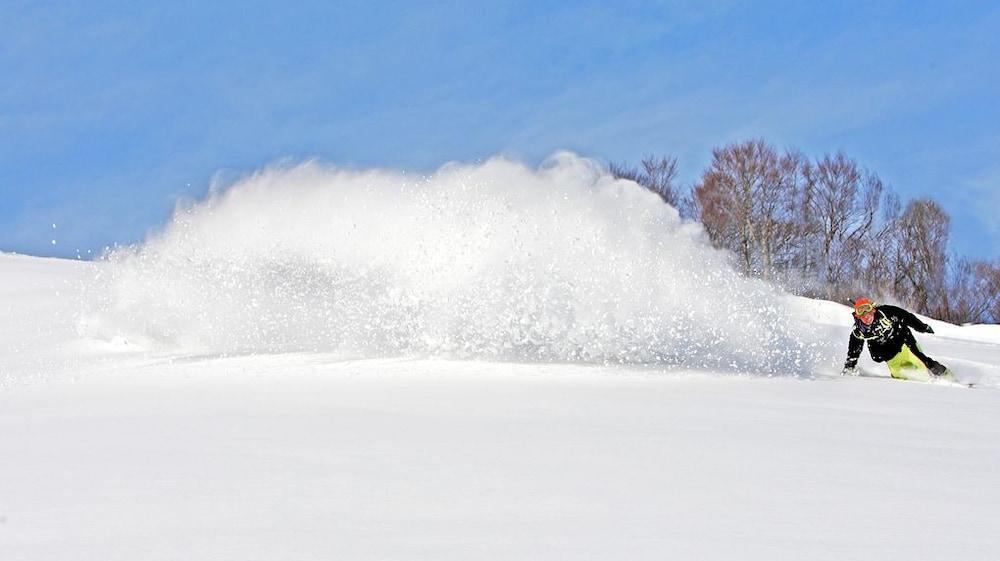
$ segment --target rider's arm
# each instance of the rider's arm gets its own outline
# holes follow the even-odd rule
[[[844,372],[854,371],[864,345],[864,340],[857,329],[852,329],[848,349],[848,354],[844,366]]]

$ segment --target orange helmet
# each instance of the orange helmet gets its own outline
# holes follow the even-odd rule
[[[870,299],[865,297],[861,297],[854,301],[854,316],[859,317],[863,316],[874,310],[876,306],[874,302]]]

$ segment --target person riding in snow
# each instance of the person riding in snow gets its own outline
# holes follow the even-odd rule
[[[911,313],[899,307],[888,305],[876,305],[870,298],[860,298],[854,302],[854,328],[851,333],[847,357],[842,374],[851,375],[856,374],[856,365],[864,345],[867,341],[871,358],[876,362],[887,362],[892,378],[905,378],[901,371],[905,368],[927,369],[933,376],[944,376],[949,371],[946,367],[926,355],[919,349],[911,329],[924,333],[933,334],[934,330]]]

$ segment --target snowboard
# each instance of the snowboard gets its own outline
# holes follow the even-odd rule
[[[898,376],[895,377],[873,373],[861,370],[858,371],[857,377],[871,378],[890,379],[908,382],[925,383],[971,388],[975,387],[975,383],[958,382],[953,373],[949,370],[942,376],[935,376],[929,373],[926,369],[918,368],[907,368],[901,370]]]

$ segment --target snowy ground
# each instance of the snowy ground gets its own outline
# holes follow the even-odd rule
[[[940,336],[922,338],[928,351],[983,386],[975,389],[864,378],[735,376],[719,373],[630,367],[411,360],[345,360],[323,353],[219,357],[137,352],[125,341],[88,341],[76,332],[81,280],[92,274],[93,264],[0,255],[0,490],[0,560],[493,559],[995,559],[1000,551],[1000,416],[1000,336],[992,325],[966,328],[935,324]],[[801,302],[818,322],[846,344],[847,312],[831,303]]]

